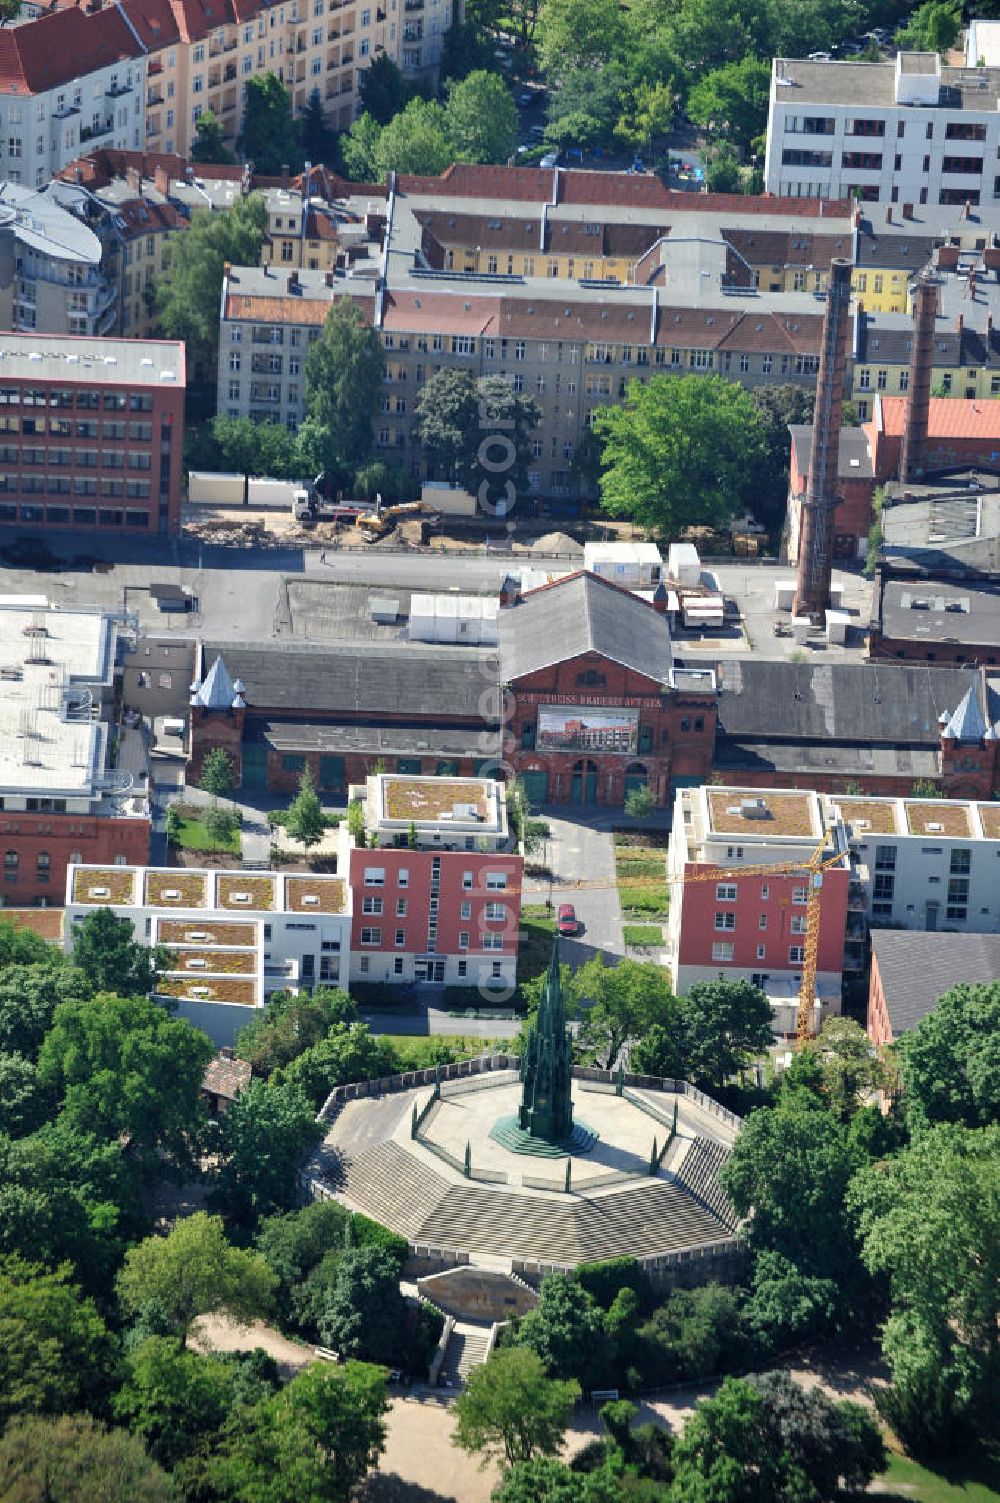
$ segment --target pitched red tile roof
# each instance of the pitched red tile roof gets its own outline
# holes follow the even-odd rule
[[[928,440],[953,439],[980,439],[1000,442],[1000,402],[981,399],[931,398],[928,421]],[[907,402],[906,397],[879,397],[882,419],[882,431],[888,437],[901,437],[904,430]]]
[[[17,26],[0,28],[0,90],[6,93],[35,94],[70,83],[82,75],[111,64],[137,59],[143,55],[143,48],[115,6],[93,13],[73,9],[61,10]]]
[[[124,221],[123,235],[127,239],[138,239],[145,235],[187,227],[190,222],[172,203],[157,203],[138,197],[116,205],[114,213]]]
[[[181,38],[180,28],[169,0],[122,0],[122,8],[145,46],[152,52],[177,43]]]

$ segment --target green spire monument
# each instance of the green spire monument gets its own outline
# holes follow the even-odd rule
[[[556,938],[536,1020],[521,1062],[522,1099],[517,1123],[522,1130],[549,1143],[559,1143],[569,1139],[573,1128],[573,1111],[571,1098],[572,1042],[567,1030]]]

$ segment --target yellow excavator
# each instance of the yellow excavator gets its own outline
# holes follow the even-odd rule
[[[431,511],[421,500],[382,507],[381,497],[377,495],[375,508],[357,515],[356,526],[367,541],[375,541],[385,536],[399,521],[420,516],[433,516]]]

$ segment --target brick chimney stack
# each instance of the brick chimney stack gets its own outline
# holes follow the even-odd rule
[[[914,295],[914,334],[909,372],[908,393],[900,462],[900,479],[905,482],[917,481],[922,472],[922,460],[927,437],[933,365],[933,346],[937,305],[937,281],[924,272],[918,280]]]

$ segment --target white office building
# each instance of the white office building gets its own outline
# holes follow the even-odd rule
[[[990,204],[1000,199],[1000,67],[945,67],[937,53],[900,52],[894,60],[874,63],[774,59],[772,66],[765,172],[766,191],[782,196],[864,200],[905,207]]]

